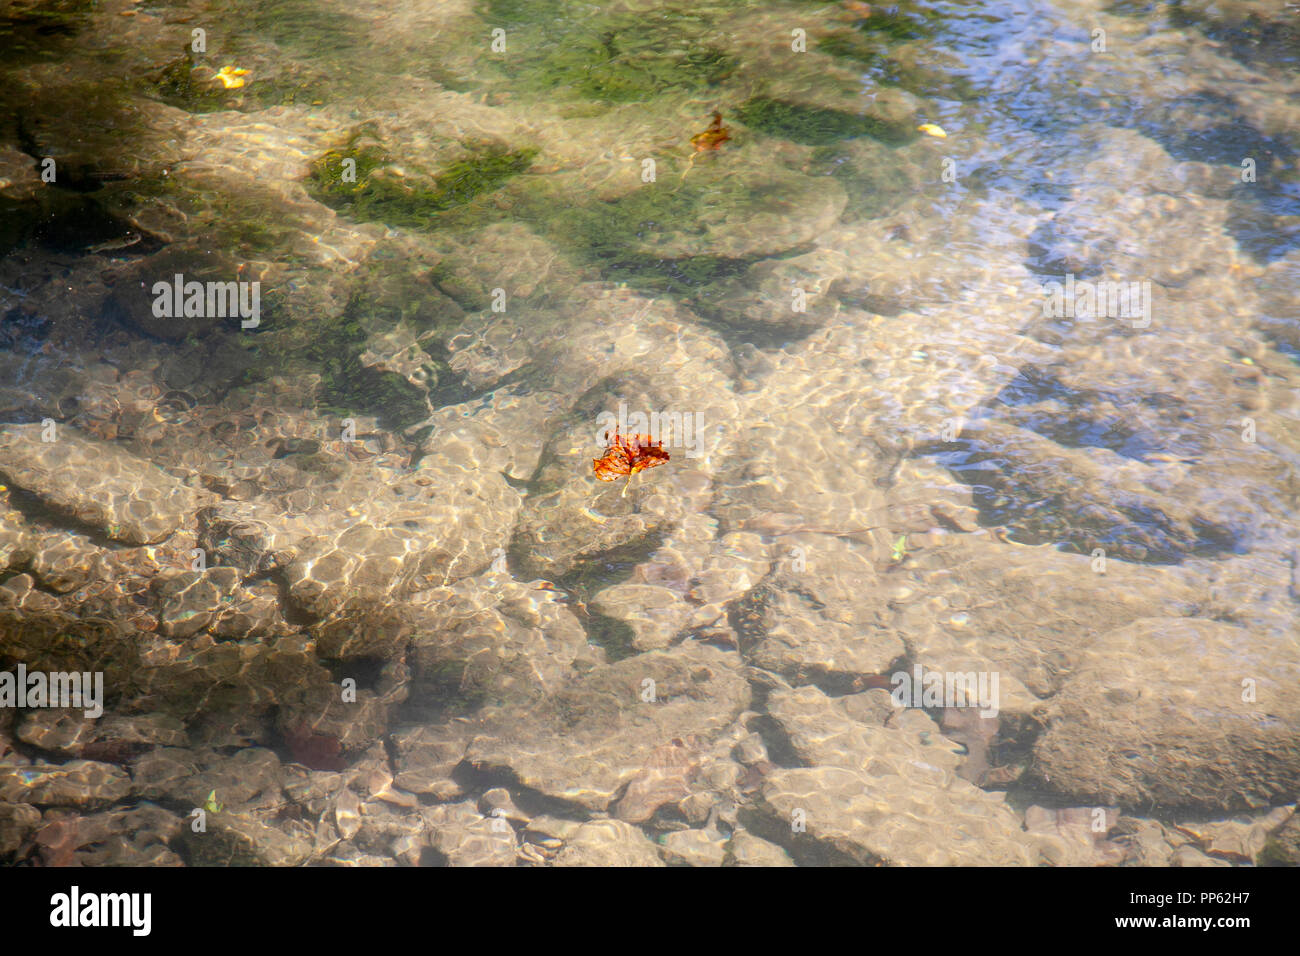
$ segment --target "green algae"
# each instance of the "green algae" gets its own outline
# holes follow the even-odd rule
[[[856,34],[836,33],[821,39],[816,46],[817,50],[830,56],[852,60],[858,64],[869,66],[875,65],[882,61],[884,53],[877,45],[865,43]]]
[[[761,192],[741,179],[725,179],[717,183],[686,182],[678,186],[646,187],[612,201],[576,201],[572,193],[536,177],[525,187],[505,189],[501,199],[516,219],[527,222],[543,237],[554,242],[578,262],[595,267],[606,281],[623,282],[644,292],[690,296],[711,283],[744,270],[751,262],[717,256],[658,256],[649,250],[666,235],[699,233],[700,210],[707,202],[712,208],[764,201]],[[429,232],[483,225],[506,214],[474,202],[481,196],[510,187],[510,180],[528,168],[537,151],[490,145],[448,166],[438,176],[419,175],[412,164],[401,162],[402,177],[390,177],[386,172],[397,167],[395,159],[362,131],[345,147],[331,150],[314,162],[307,186],[317,199],[359,221],[375,221]],[[345,181],[341,175],[345,159],[355,162],[355,181]],[[435,267],[429,277],[436,283],[453,278]],[[482,308],[484,302],[462,301],[466,309]],[[665,170],[665,181],[676,178],[671,170]]]
[[[935,28],[943,22],[942,15],[936,10],[917,3],[903,3],[886,7],[874,6],[871,15],[854,23],[854,30],[860,34],[874,36],[893,43],[901,43],[934,37]]]
[[[589,8],[563,3],[517,3],[512,0],[497,0],[487,5],[485,20],[492,26],[507,27],[507,55],[495,64],[516,91],[554,96],[561,95],[606,104],[640,102],[669,93],[694,94],[720,84],[738,69],[738,59],[725,49],[725,34],[716,28],[713,18],[693,8],[675,7],[658,11],[655,17],[590,12]]]
[[[236,384],[246,385],[309,369],[320,375],[319,409],[346,417],[358,413],[376,415],[398,430],[428,417],[425,392],[396,373],[362,365],[361,358],[368,335],[350,306],[340,317],[311,323],[302,323],[285,330],[269,343],[258,342],[248,347],[257,363],[246,369]]]
[[[368,270],[364,280],[354,288],[342,313],[308,322],[289,323],[255,338],[247,347],[257,364],[245,370],[239,384],[244,385],[310,370],[320,375],[319,408],[344,416],[360,413],[375,415],[399,431],[428,417],[430,396],[439,395],[438,382],[455,380],[443,355],[432,355],[423,369],[428,378],[425,385],[418,385],[394,371],[363,364],[362,357],[376,335],[406,323],[414,327],[419,340],[412,347],[427,347],[437,353],[436,338],[458,322],[459,310],[443,298],[430,280],[401,272],[405,262],[385,262]],[[263,311],[274,317],[279,304],[274,295],[267,294]]]
[[[427,418],[430,412],[425,392],[395,373],[364,366],[356,355],[332,356],[318,366],[322,374],[321,409],[346,416],[357,413],[375,415],[395,431],[400,431]]]
[[[867,136],[889,143],[904,143],[914,138],[914,132],[905,125],[867,116],[829,108],[813,107],[760,95],[747,101],[736,111],[739,120],[755,131],[806,145],[818,146],[831,144],[841,140]]]
[[[434,176],[410,163],[398,167],[378,144],[360,144],[355,141],[341,149],[331,150],[312,163],[307,189],[317,200],[359,221],[379,221],[389,225],[428,230],[440,226],[439,217],[503,186],[507,181],[528,169],[539,151],[535,148],[510,149],[498,144],[463,144],[470,154],[450,164]]]
[[[230,108],[230,93],[218,82],[201,82],[195,75],[197,64],[193,54],[187,46],[182,55],[171,61],[159,71],[147,79],[146,84],[163,102],[191,113],[215,112]]]
[[[342,7],[325,7],[313,0],[263,0],[252,6],[236,0],[226,0],[222,13],[233,23],[237,22],[241,33],[262,38],[285,50],[318,64],[329,63],[341,69],[355,69],[358,57],[364,55],[369,41],[369,25]]]
[[[484,5],[484,19],[492,26],[544,26],[564,22],[563,11],[569,4],[564,0],[488,0]]]
[[[531,78],[538,87],[549,90],[566,90],[582,98],[608,103],[639,102],[671,92],[689,92],[713,86],[733,73],[737,64],[735,58],[717,46],[691,47],[675,54],[664,55],[657,41],[650,47],[639,43],[629,51],[621,40],[628,32],[615,30],[550,52],[534,67],[535,75]]]
[[[496,146],[490,146],[471,158],[453,163],[435,179],[435,187],[429,199],[440,212],[470,202],[479,195],[497,189],[512,177],[527,170],[539,151],[536,147],[512,150]]]

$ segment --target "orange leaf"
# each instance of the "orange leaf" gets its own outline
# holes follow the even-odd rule
[[[670,461],[670,455],[662,446],[662,442],[655,442],[648,435],[620,436],[616,428],[606,453],[601,458],[593,460],[593,469],[596,479],[603,481],[613,481],[620,477],[635,475],[641,471]]]

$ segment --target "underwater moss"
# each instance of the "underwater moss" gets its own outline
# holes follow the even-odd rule
[[[874,45],[863,43],[856,35],[840,33],[825,37],[817,43],[817,50],[828,55],[840,58],[850,59],[859,64],[870,65],[878,63],[884,54]]]
[[[568,92],[573,98],[611,104],[643,101],[670,92],[699,92],[724,80],[737,69],[737,59],[722,47],[725,34],[716,28],[712,18],[693,7],[668,7],[649,17],[597,12],[576,3],[518,3],[511,0],[490,3],[485,18],[491,25],[526,27],[529,38],[545,34],[546,44],[519,39],[510,49],[510,56],[495,63],[516,90],[543,93],[550,97]]]
[[[673,54],[664,54],[658,42],[647,48],[625,49],[620,41],[627,31],[615,31],[551,53],[535,67],[535,83],[550,90],[567,89],[583,98],[610,103],[638,102],[672,91],[690,91],[715,85],[736,70],[736,59],[716,46],[692,48]]]
[[[373,414],[398,431],[428,417],[428,392],[396,373],[361,364],[361,357],[372,335],[403,320],[386,306],[375,307],[372,292],[364,287],[353,293],[342,314],[309,322],[291,323],[257,337],[247,348],[257,361],[243,372],[236,384],[242,386],[309,369],[321,375],[320,409],[342,415]],[[434,367],[426,369],[432,382],[451,377],[444,360],[434,359]],[[274,314],[278,303],[268,295],[263,310]]]
[[[364,413],[377,416],[388,426],[399,431],[428,418],[429,410],[425,393],[396,373],[363,366],[356,356],[342,356],[330,360],[320,367],[323,374],[322,389],[322,408],[342,414]]]
[[[488,0],[484,5],[484,18],[491,26],[532,25],[537,24],[546,25],[558,23],[563,20],[562,11],[567,4],[564,0]]]
[[[240,4],[239,15],[247,29],[284,49],[300,51],[318,63],[330,58],[342,66],[346,63],[341,57],[353,62],[356,54],[365,49],[369,33],[368,24],[351,14],[344,8],[325,8],[313,0],[264,0],[246,10]]]
[[[917,4],[900,4],[887,7],[874,7],[870,16],[856,22],[853,27],[858,33],[871,35],[897,43],[923,39],[933,36],[935,27],[943,20],[939,11]]]
[[[203,83],[196,80],[194,73],[196,66],[193,53],[187,47],[182,55],[171,61],[159,71],[147,78],[146,84],[163,102],[191,113],[214,112],[230,108],[231,94],[218,83]]]
[[[488,150],[471,159],[453,163],[435,181],[435,189],[432,200],[440,210],[468,202],[480,194],[496,189],[511,177],[525,171],[539,152],[536,148],[510,151],[499,147],[490,147]]]
[[[908,126],[828,108],[811,107],[768,97],[754,97],[737,109],[737,116],[747,126],[756,131],[806,145],[819,146],[862,136],[870,136],[883,142],[900,143],[910,141],[916,135]]]
[[[402,164],[410,175],[394,166],[390,157],[377,145],[357,145],[355,141],[347,147],[329,151],[312,164],[308,187],[314,198],[360,221],[381,221],[387,224],[428,230],[439,227],[439,215],[471,202],[480,195],[496,190],[512,177],[527,170],[539,151],[535,148],[512,150],[496,144],[476,147],[467,158],[452,163],[434,178],[410,164]],[[343,179],[346,160],[355,162],[355,178]]]
[[[227,89],[217,80],[212,61],[199,62],[187,46],[182,54],[140,82],[146,94],[152,94],[168,104],[191,113],[203,113],[228,110],[249,112],[278,106],[325,102],[332,97],[332,85],[323,75],[308,71],[296,76],[285,75],[270,79],[250,77],[244,86]],[[196,73],[200,66],[208,66],[213,71]]]

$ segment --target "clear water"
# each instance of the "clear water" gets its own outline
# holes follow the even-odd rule
[[[939,3],[215,2],[11,3],[0,18],[6,95],[0,127],[0,467],[5,499],[0,556],[0,665],[104,674],[105,716],[10,705],[0,713],[0,792],[19,825],[8,859],[39,864],[185,862],[420,864],[841,863],[1076,865],[1295,862],[1288,806],[1300,771],[1296,734],[1300,284],[1300,20],[1287,3]],[[669,459],[609,483],[592,473],[610,424],[661,440]],[[244,312],[187,302],[192,282],[230,284]],[[902,696],[917,671],[947,679],[947,697]],[[175,821],[206,806],[213,836],[182,835]],[[54,765],[90,760],[71,786],[50,784]],[[106,852],[84,836],[108,828],[135,841]],[[953,697],[952,676],[970,674],[981,700]]]

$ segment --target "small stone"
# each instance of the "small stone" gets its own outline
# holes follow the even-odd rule
[[[554,865],[558,867],[578,866],[583,867],[659,867],[665,865],[659,855],[658,848],[639,828],[620,820],[607,819],[594,821],[581,825],[554,859]]]
[[[724,842],[718,835],[697,829],[687,829],[668,834],[662,839],[660,852],[662,857],[669,865],[690,866],[722,866],[726,856]]]
[[[361,808],[359,798],[349,789],[345,788],[340,793],[335,806],[335,821],[340,833],[345,840],[351,840],[361,828]]]
[[[1172,855],[1170,865],[1176,867],[1230,867],[1232,863],[1211,857],[1190,844],[1178,848]]]
[[[750,733],[736,745],[735,756],[740,763],[748,767],[768,760],[768,754],[765,742],[759,733]]]
[[[744,831],[738,831],[733,836],[728,848],[733,865],[749,867],[762,866],[766,867],[771,866],[790,867],[796,865],[791,857],[782,847]]]
[[[510,820],[520,823],[527,824],[530,819],[529,815],[518,809],[506,788],[497,787],[490,789],[483,794],[480,801],[480,807],[486,816]]]
[[[41,813],[36,807],[23,803],[0,803],[0,858],[6,858],[15,852],[35,829],[41,820]]]

